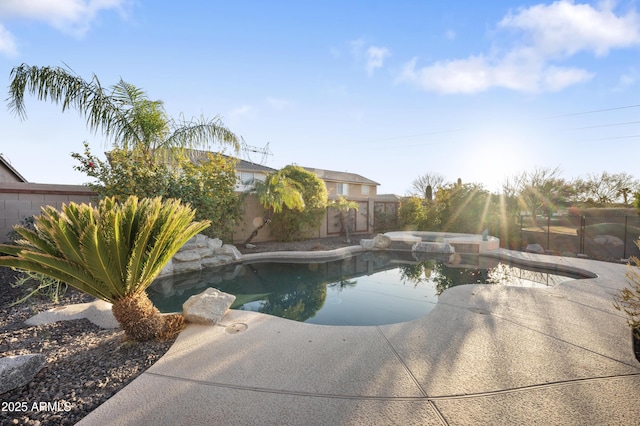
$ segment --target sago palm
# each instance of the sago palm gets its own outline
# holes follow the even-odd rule
[[[20,226],[14,227],[22,238],[16,245],[0,244],[0,265],[36,272],[59,280],[81,291],[113,304],[112,311],[128,338],[140,341],[170,337],[182,328],[184,321],[181,315],[164,316],[152,304],[145,291],[172,257],[189,239],[209,226],[209,221],[194,222],[194,212],[189,206],[181,204],[178,200],[142,199],[132,196],[120,204],[110,197],[101,200],[98,205],[69,203],[59,211],[50,206],[45,207],[40,215],[35,218],[35,231]]]

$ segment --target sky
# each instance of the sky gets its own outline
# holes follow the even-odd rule
[[[112,141],[90,131],[78,111],[61,112],[61,107],[27,95],[25,120],[16,116],[6,107],[11,70],[21,64],[65,67],[88,81],[95,74],[106,88],[123,80],[144,90],[152,100],[162,100],[169,117],[220,117],[223,123],[246,142],[247,148],[238,154],[241,158],[278,169],[289,164],[356,173],[380,183],[378,193],[409,194],[414,180],[424,174],[440,175],[450,182],[478,183],[495,192],[506,179],[534,169],[559,169],[565,180],[608,173],[626,173],[640,179],[637,167],[640,155],[640,2],[636,0],[570,1],[464,1],[432,2],[413,0],[202,1],[100,0],[0,0],[0,113],[0,153],[31,183],[83,184],[90,179],[74,169],[73,152],[82,152],[86,140],[95,154],[107,151]]]

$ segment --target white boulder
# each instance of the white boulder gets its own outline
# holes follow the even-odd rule
[[[206,325],[214,325],[222,319],[226,312],[236,299],[236,296],[222,292],[214,288],[208,288],[200,294],[192,296],[183,303],[183,315],[186,321]]]

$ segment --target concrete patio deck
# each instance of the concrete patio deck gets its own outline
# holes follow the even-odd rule
[[[362,327],[310,325],[246,311],[229,311],[219,326],[188,325],[168,352],[147,371],[81,421],[79,425],[186,425],[209,424],[248,425],[467,425],[590,424],[627,425],[640,424],[640,364],[633,355],[630,330],[623,315],[613,308],[613,293],[626,285],[626,265],[559,257],[500,251],[500,255],[533,262],[547,262],[594,272],[598,278],[571,281],[546,289],[476,285],[459,286],[444,291],[433,311],[421,319],[393,325]]]

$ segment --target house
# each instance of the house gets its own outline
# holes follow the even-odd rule
[[[14,168],[12,166],[1,154],[0,156],[0,182],[14,182],[27,183],[28,181]]]
[[[219,153],[218,154],[226,158],[232,158],[236,160],[236,165],[235,165],[237,181],[236,188],[235,188],[237,192],[244,192],[250,189],[254,181],[257,180],[264,181],[269,173],[277,171],[277,170],[269,167]],[[196,150],[188,150],[188,154],[191,160],[195,164],[197,164],[204,159],[211,152]]]
[[[380,183],[354,173],[307,167],[301,167],[320,178],[325,184],[327,190],[329,202],[336,200],[341,196],[357,203],[358,207],[356,211],[352,212],[354,216],[354,233],[371,233],[387,229],[395,223],[400,200],[396,195],[377,195],[377,189]],[[250,232],[261,222],[264,215],[264,209],[254,194],[249,194],[244,200],[244,218],[235,228],[233,232],[233,239],[235,243],[244,241]],[[248,192],[252,184],[256,180],[264,181],[269,173],[278,171],[276,169],[236,158],[236,173],[238,180],[236,191],[241,192]],[[341,234],[341,227],[338,211],[329,207],[320,227],[311,237],[319,237],[334,236]],[[272,240],[269,228],[265,228],[253,241],[257,242]],[[208,153],[194,150],[189,153],[191,160],[196,163]]]
[[[353,201],[364,200],[376,196],[378,183],[355,173],[343,172],[315,168],[303,167],[306,170],[315,174],[325,182],[328,194],[330,200],[336,199],[340,196]]]
[[[243,160],[237,160],[236,169],[236,174],[238,178],[238,183],[235,190],[243,192],[249,190],[253,182],[257,180],[264,181],[269,174],[278,170],[269,167]]]
[[[304,167],[304,169],[315,174],[324,181],[327,189],[329,201],[336,200],[341,196],[350,201],[358,203],[358,209],[354,213],[354,233],[372,233],[383,229],[395,222],[400,201],[399,197],[392,195],[377,195],[377,188],[379,183],[355,173],[345,172],[314,168]],[[319,237],[338,235],[342,231],[338,211],[328,207],[326,219],[319,232]]]

